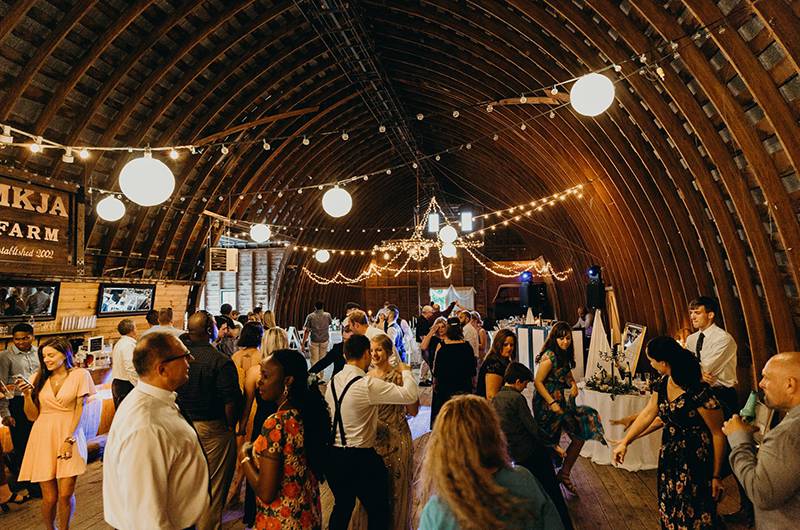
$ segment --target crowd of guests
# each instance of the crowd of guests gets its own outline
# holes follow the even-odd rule
[[[301,348],[289,349],[289,335],[262,311],[239,317],[229,305],[216,316],[201,310],[189,316],[185,330],[174,327],[171,309],[148,317],[149,329],[140,332],[131,318],[118,322],[120,337],[113,350],[112,390],[116,411],[107,440],[103,469],[104,518],[114,528],[220,529],[224,507],[244,490],[244,524],[259,529],[311,529],[323,526],[320,484],[327,481],[334,498],[329,528],[409,529],[412,525],[412,486],[419,478],[424,504],[419,524],[422,529],[573,528],[563,493],[579,494],[569,475],[585,440],[606,440],[596,410],[576,405],[575,356],[569,323],[556,322],[537,356],[536,374],[517,360],[517,338],[512,330],[498,330],[490,344],[479,317],[464,308],[424,306],[417,321],[417,343],[403,325],[397,308],[388,303],[373,317],[355,304],[348,304],[342,326],[342,341],[329,348],[331,316],[319,302],[305,321]],[[780,424],[765,435],[758,450],[753,439],[754,428],[736,415],[736,344],[715,322],[715,300],[701,296],[689,306],[695,332],[682,345],[668,336],[651,339],[645,351],[653,369],[660,374],[647,407],[637,416],[615,420],[627,425],[624,439],[615,442],[614,459],[623,463],[628,446],[644,434],[663,428],[658,475],[658,505],[662,528],[718,528],[722,478],[732,470],[740,483],[743,517],[753,517],[760,528],[790,527],[800,514],[800,464],[792,457],[800,445],[800,352],[772,356],[759,383],[768,406],[787,414]],[[5,399],[0,399],[0,416],[11,429],[15,449],[11,469],[17,476],[15,495],[0,484],[0,501],[24,502],[28,495],[41,496],[44,527],[68,529],[75,507],[75,483],[86,468],[87,448],[80,422],[86,399],[95,392],[89,372],[74,365],[71,345],[60,337],[34,344],[33,327],[20,323],[13,328],[13,345],[0,355],[0,380]],[[413,447],[407,418],[420,410],[420,389],[407,361],[417,347],[432,376],[431,432],[419,477],[413,477]],[[535,391],[530,406],[522,392],[532,383]],[[319,375],[332,366],[332,375],[326,384]],[[570,440],[566,448],[560,446],[563,433]]]

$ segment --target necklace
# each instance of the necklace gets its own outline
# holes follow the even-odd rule
[[[58,393],[63,385],[64,381],[65,381],[69,374],[69,370],[67,370],[64,376],[62,376],[57,382],[55,377],[51,375],[50,379],[51,385],[54,395],[58,395]]]

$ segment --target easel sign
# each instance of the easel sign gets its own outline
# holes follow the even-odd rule
[[[622,338],[622,349],[626,361],[629,365],[631,370],[635,370],[637,365],[640,353],[643,346],[646,330],[646,326],[632,323],[626,323]]]

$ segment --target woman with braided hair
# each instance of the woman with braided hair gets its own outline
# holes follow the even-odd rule
[[[430,497],[422,512],[419,529],[478,530],[497,528],[535,530],[563,530],[563,525],[554,505],[533,476],[526,468],[512,465],[508,455],[507,443],[494,410],[486,399],[472,395],[454,396],[442,406],[427,446],[422,468],[423,498]]]

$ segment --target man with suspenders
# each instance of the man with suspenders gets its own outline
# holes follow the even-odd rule
[[[344,342],[345,367],[330,380],[325,397],[333,416],[333,441],[327,478],[335,499],[335,504],[330,521],[330,530],[346,530],[357,498],[361,501],[368,514],[368,522],[370,530],[387,529],[390,525],[391,509],[388,494],[389,481],[387,471],[382,459],[374,449],[379,405],[386,404],[404,405],[417,402],[419,390],[409,367],[401,362],[398,368],[402,371],[403,385],[399,386],[376,378],[365,376],[371,361],[369,339],[362,335],[354,335]]]

